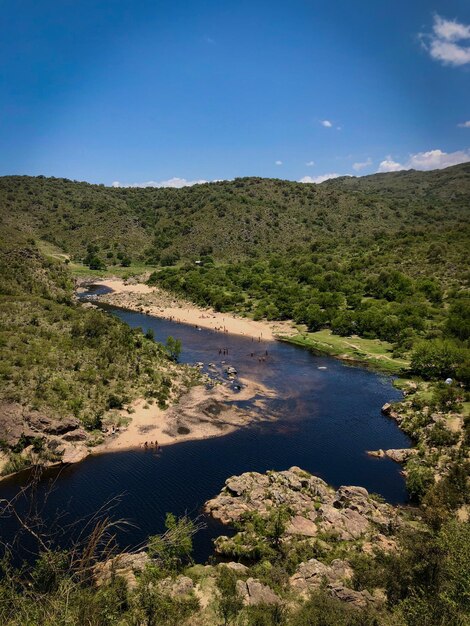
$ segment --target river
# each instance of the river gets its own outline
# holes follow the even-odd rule
[[[48,471],[37,489],[36,497],[40,503],[52,483],[53,487],[41,509],[47,526],[61,528],[66,541],[84,522],[71,529],[68,525],[88,516],[113,499],[112,517],[127,519],[132,525],[117,531],[121,547],[133,546],[144,542],[148,536],[162,531],[165,513],[198,515],[204,502],[218,493],[227,477],[249,471],[283,470],[295,465],[321,477],[334,486],[345,484],[361,485],[392,503],[405,503],[407,495],[399,466],[390,460],[370,458],[365,450],[409,447],[410,441],[391,419],[382,416],[380,409],[385,402],[399,399],[402,394],[392,386],[392,378],[360,367],[348,365],[332,358],[315,356],[307,350],[279,342],[258,342],[241,336],[227,335],[183,325],[106,305],[99,305],[134,328],[153,329],[156,340],[163,341],[170,335],[182,341],[181,363],[203,362],[205,372],[212,362],[221,373],[226,365],[234,366],[241,377],[254,379],[275,390],[276,397],[268,400],[269,412],[276,415],[276,421],[258,423],[222,437],[165,446],[161,453],[139,450],[94,455],[79,464]],[[221,533],[220,525],[206,519],[207,525],[195,538],[195,558],[203,562],[210,555],[213,537]],[[0,497],[13,497],[26,478],[20,475],[3,482],[0,488]],[[8,540],[15,528],[13,520],[2,520],[2,540]],[[23,547],[29,543],[24,537]]]

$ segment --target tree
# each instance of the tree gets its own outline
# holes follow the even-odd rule
[[[465,352],[457,346],[454,342],[447,340],[434,339],[419,343],[413,352],[411,358],[411,367],[412,371],[426,379],[436,380],[455,376],[457,369],[465,362]]]
[[[150,537],[148,547],[150,557],[156,560],[163,569],[171,573],[178,573],[186,565],[191,561],[191,556],[193,547],[192,542],[192,538],[196,530],[196,526],[192,520],[185,516],[178,519],[171,513],[167,513],[165,521],[166,532],[161,535],[157,535]]]
[[[237,579],[235,573],[226,566],[222,566],[216,581],[216,585],[218,593],[218,599],[217,610],[223,621],[224,625],[228,625],[233,620],[237,617],[243,606],[243,602],[237,589]]]
[[[165,347],[168,354],[172,360],[177,361],[181,353],[182,347],[181,340],[173,338],[172,336],[168,336]]]

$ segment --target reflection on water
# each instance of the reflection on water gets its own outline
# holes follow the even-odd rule
[[[277,416],[277,421],[258,423],[217,439],[182,443],[165,447],[160,456],[151,451],[138,450],[94,456],[80,464],[62,469],[45,508],[46,518],[52,520],[58,511],[66,510],[70,522],[96,510],[112,497],[121,495],[113,515],[131,520],[136,525],[118,534],[122,546],[143,542],[148,535],[162,531],[165,512],[197,514],[206,500],[218,493],[228,476],[246,471],[282,470],[295,465],[318,475],[333,485],[348,484],[361,485],[394,503],[405,502],[406,494],[399,466],[388,459],[372,459],[364,453],[369,449],[406,447],[410,442],[391,420],[381,415],[380,409],[384,402],[399,399],[400,393],[392,387],[390,378],[361,368],[348,366],[331,358],[314,356],[306,350],[278,342],[270,343],[203,330],[104,305],[100,305],[133,327],[153,330],[157,340],[164,341],[170,334],[183,342],[181,361],[187,363],[203,362],[203,371],[223,373],[228,364],[234,367],[241,378],[250,378],[276,391],[276,397],[263,399],[267,412]],[[196,557],[202,561],[211,553],[211,538],[220,533],[220,526],[209,520],[209,526],[196,537]],[[3,484],[0,489],[1,498],[13,495],[23,479],[17,477]],[[235,393],[233,400],[239,406],[252,409],[260,399],[237,402]],[[2,539],[12,534],[13,523],[3,523]],[[39,486],[39,496],[45,489],[45,481]],[[228,355],[218,354],[224,347]]]

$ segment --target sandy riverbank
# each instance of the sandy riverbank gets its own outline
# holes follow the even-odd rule
[[[276,322],[258,321],[226,313],[220,313],[210,308],[202,308],[162,290],[142,283],[130,284],[121,279],[112,278],[96,281],[96,283],[111,288],[113,292],[99,297],[100,301],[177,322],[209,329],[223,333],[235,334],[253,338],[271,341],[282,335],[287,336],[297,333],[289,322]]]
[[[242,410],[232,404],[233,401],[254,400],[257,409],[265,409],[264,400],[275,393],[262,385],[248,380],[240,379],[243,386],[240,392],[236,393],[228,385],[216,384],[211,390],[201,385],[194,387],[187,393],[183,395],[175,405],[165,410],[160,409],[156,404],[148,405],[144,399],[138,400],[131,406],[134,411],[131,415],[123,411],[121,415],[130,419],[128,426],[106,439],[104,443],[93,450],[96,452],[108,452],[143,447],[147,444],[158,442],[159,447],[184,441],[204,439],[228,434],[239,428],[254,422],[269,419],[265,411],[259,413],[255,410]]]
[[[153,444],[157,441],[160,447],[184,441],[210,438],[227,434],[256,421],[274,419],[267,412],[265,400],[276,393],[253,380],[239,379],[243,388],[236,393],[229,384],[216,384],[209,389],[202,385],[194,387],[180,398],[176,404],[165,410],[160,409],[156,404],[149,405],[144,398],[135,401],[131,408],[133,412],[122,411],[120,417],[128,421],[127,426],[120,428],[117,433],[107,437],[103,444],[95,448],[93,452],[113,452]],[[115,278],[94,281],[113,290],[113,292],[99,296],[100,301],[150,315],[223,333],[234,334],[266,340],[275,340],[277,335],[288,335],[294,332],[290,324],[258,321],[218,312],[208,308],[204,309],[156,287],[151,287],[146,284]],[[239,409],[232,402],[252,400],[252,409]]]

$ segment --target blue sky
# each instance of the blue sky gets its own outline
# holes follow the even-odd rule
[[[412,167],[426,170],[470,159],[470,3],[466,0],[397,0],[393,2],[337,0],[186,0],[2,0],[0,20],[0,174],[41,174],[108,184],[141,184],[150,181],[178,186],[187,181],[226,179],[251,175],[315,181],[334,174],[361,174]]]

